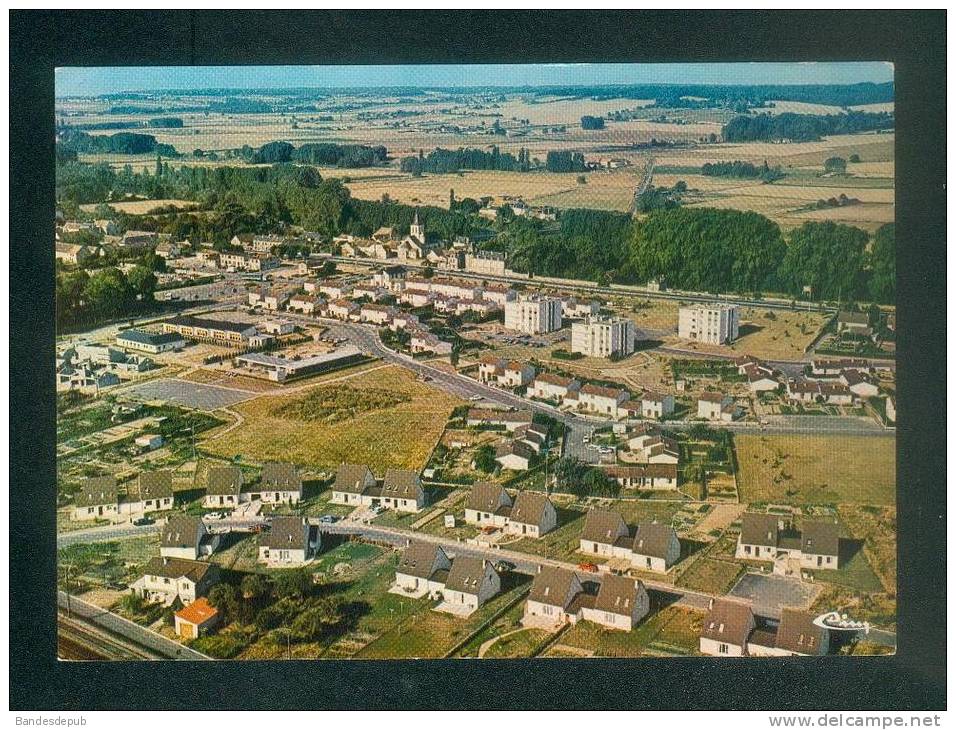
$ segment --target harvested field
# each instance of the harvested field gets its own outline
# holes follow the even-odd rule
[[[894,437],[814,436],[791,436],[739,435],[735,439],[739,472],[738,481],[741,502],[749,503],[768,502],[783,504],[827,504],[894,505],[896,496],[896,441]]]

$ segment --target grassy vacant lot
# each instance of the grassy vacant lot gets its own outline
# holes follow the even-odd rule
[[[424,465],[451,411],[461,401],[418,382],[407,371],[398,367],[387,367],[348,380],[349,391],[358,395],[358,404],[352,403],[354,413],[346,413],[333,425],[316,421],[305,423],[297,417],[289,417],[288,411],[297,413],[319,399],[328,386],[317,386],[312,390],[285,396],[264,396],[247,402],[234,408],[245,418],[242,425],[219,438],[207,442],[202,448],[212,454],[227,458],[239,455],[244,459],[259,462],[271,459],[290,460],[300,464],[323,469],[333,468],[344,462],[365,463],[379,473],[389,467],[419,469]],[[361,394],[366,388],[391,394],[400,402],[388,407],[365,410],[361,403]]]
[[[444,656],[473,633],[484,623],[506,610],[509,605],[525,593],[528,587],[527,579],[515,585],[505,586],[502,593],[465,619],[431,610],[435,603],[427,599],[408,599],[388,593],[386,598],[395,598],[412,603],[408,611],[399,621],[355,655],[360,658],[435,658]]]
[[[737,581],[745,568],[739,564],[704,556],[693,562],[689,568],[677,579],[678,586],[720,595],[727,593]]]
[[[587,621],[579,622],[561,636],[555,647],[558,652],[563,645],[591,651],[598,657],[627,657],[695,654],[698,646],[699,629],[703,614],[675,606],[669,606],[653,612],[631,631],[627,632],[608,629]]]
[[[895,501],[896,473],[896,441],[894,437],[789,436],[742,435],[736,438],[737,457],[739,466],[738,479],[741,501],[749,503],[769,502],[789,504],[849,504],[892,505]]]
[[[841,505],[839,509],[840,520],[851,534],[857,539],[863,541],[862,553],[866,556],[886,591],[895,594],[897,582],[897,544],[896,507],[886,507]]]

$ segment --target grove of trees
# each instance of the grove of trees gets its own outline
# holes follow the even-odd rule
[[[852,111],[845,114],[827,115],[814,115],[790,113],[775,115],[766,114],[737,116],[723,127],[722,132],[725,142],[737,142],[786,140],[793,141],[815,141],[826,135],[852,134],[860,132],[892,129],[895,123],[894,116],[886,112],[866,112]]]

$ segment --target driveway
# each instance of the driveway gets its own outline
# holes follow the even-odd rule
[[[793,608],[806,610],[823,587],[804,583],[797,579],[754,573],[746,573],[731,590],[729,595],[749,601],[753,603],[755,613],[766,616],[779,617],[782,608]]]

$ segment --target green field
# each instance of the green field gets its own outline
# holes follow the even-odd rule
[[[896,439],[891,437],[789,436],[740,435],[735,440],[739,467],[738,478],[741,501],[749,503],[893,505],[896,498]]]

